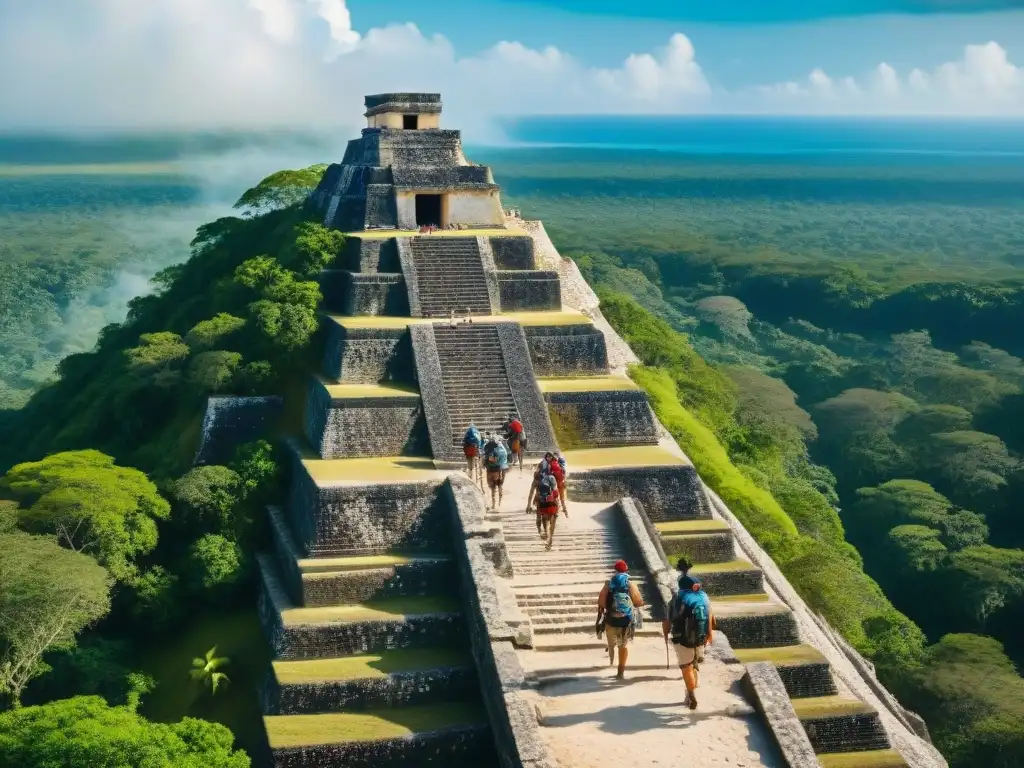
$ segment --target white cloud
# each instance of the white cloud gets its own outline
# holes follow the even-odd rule
[[[885,62],[861,78],[837,77],[818,67],[805,79],[727,92],[710,87],[690,38],[678,32],[656,51],[633,53],[615,68],[589,66],[564,50],[551,46],[535,48],[507,39],[471,56],[460,55],[444,35],[427,36],[411,23],[357,31],[345,0],[35,0],[31,3],[0,3],[0,129],[44,127],[72,128],[263,127],[325,128],[342,139],[360,125],[363,94],[393,90],[442,91],[448,123],[479,132],[493,116],[507,114],[738,112],[916,113],[1024,113],[1022,74],[997,43],[967,46],[961,59],[933,68],[901,73]]]
[[[960,59],[941,64],[929,73],[919,68],[912,69],[903,76],[892,66],[883,62],[860,81],[848,76],[837,82],[820,68],[813,70],[804,82],[788,82],[759,87],[735,95],[735,103],[746,109],[777,112],[812,112],[853,114],[913,114],[991,116],[1024,114],[1024,70],[1010,62],[1007,51],[994,41],[983,44],[966,45]]]

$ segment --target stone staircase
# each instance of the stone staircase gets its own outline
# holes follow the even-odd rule
[[[477,239],[473,237],[447,237],[435,235],[411,237],[410,242],[421,314],[425,317],[448,317],[453,310],[457,315],[490,315],[492,310],[484,268]]]
[[[434,325],[434,333],[442,374],[444,395],[450,417],[452,446],[461,449],[463,437],[470,423],[476,424],[482,431],[498,429],[507,419],[509,413],[518,413],[511,389],[497,329],[494,324],[460,323],[453,327],[443,324]]]
[[[680,555],[688,555],[695,564],[692,572],[700,574],[711,597],[719,628],[727,635],[738,659],[743,663],[770,662],[775,666],[814,750],[824,766],[837,766],[893,768],[907,765],[899,753],[892,749],[877,712],[864,702],[839,689],[824,655],[812,646],[801,643],[798,627],[791,611],[765,594],[761,570],[749,563],[736,558],[733,534],[725,522],[712,517],[656,523],[663,548],[673,565]]]

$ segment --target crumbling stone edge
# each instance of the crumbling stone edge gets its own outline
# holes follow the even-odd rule
[[[411,317],[422,317],[422,307],[410,238],[396,238],[396,246],[401,270],[408,296],[409,312]]]
[[[413,351],[413,355],[423,411],[425,416],[432,453],[435,459],[444,460],[459,460],[451,444],[452,423],[445,396],[441,367],[432,323],[412,324],[409,329]]]
[[[498,314],[501,310],[500,291],[497,268],[489,237],[477,236],[476,241],[484,273],[491,311],[491,315]]]
[[[536,380],[525,333],[519,323],[500,322],[496,327],[507,377],[514,401],[525,429],[530,453],[542,452],[557,449],[554,431],[544,399]]]
[[[795,711],[780,675],[771,662],[756,662],[747,665],[743,681],[744,690],[756,709],[764,718],[789,768],[819,768],[819,763],[806,732]]]
[[[471,649],[476,665],[482,696],[491,726],[500,766],[504,768],[556,768],[557,763],[549,753],[540,732],[534,707],[524,694],[526,677],[515,650],[521,638],[521,628],[511,625],[502,614],[498,574],[511,575],[511,564],[500,527],[486,518],[484,500],[471,481],[460,474],[451,474],[442,486],[441,495],[446,497],[453,518],[454,552],[463,599]]]

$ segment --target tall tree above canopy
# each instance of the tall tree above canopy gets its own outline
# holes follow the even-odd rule
[[[245,191],[236,202],[234,207],[260,212],[293,205],[303,201],[318,184],[327,168],[327,164],[317,164],[298,170],[282,170],[269,175],[253,187]]]
[[[80,631],[106,614],[110,606],[108,574],[92,557],[63,549],[52,537],[16,532],[0,535],[0,692],[6,693],[16,706],[25,687],[31,679],[48,669],[42,662],[43,654],[49,650],[70,647]],[[27,765],[31,763],[13,762],[9,765]]]
[[[0,489],[6,489],[21,502],[18,518],[20,527],[30,532],[54,534],[61,545],[76,551],[91,554],[120,581],[130,580],[137,572],[135,559],[155,549],[158,535],[156,521],[169,518],[170,506],[159,494],[155,485],[141,471],[116,465],[111,457],[94,449],[53,454],[40,461],[15,465],[0,481]]]

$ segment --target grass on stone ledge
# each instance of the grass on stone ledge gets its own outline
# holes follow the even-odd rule
[[[282,617],[286,625],[331,623],[346,623],[401,620],[409,616],[459,613],[461,609],[460,602],[455,598],[432,596],[430,597],[408,597],[385,599],[362,604],[318,607],[298,607],[285,610]]]
[[[472,667],[473,661],[469,654],[461,650],[441,648],[399,649],[386,651],[382,653],[338,658],[288,661],[274,661],[273,666],[276,678],[282,685],[384,678],[393,673],[459,667]]]
[[[661,535],[689,535],[719,533],[727,533],[731,530],[726,522],[718,519],[699,519],[695,520],[672,521],[655,523],[655,527]]]
[[[822,663],[827,661],[819,650],[809,645],[801,644],[802,645],[766,648],[734,649],[735,654],[739,661],[745,664],[757,662],[769,662],[781,666]]]
[[[555,378],[539,378],[538,383],[542,392],[598,392],[607,391],[638,390],[639,388],[633,381],[624,376],[594,376],[592,377]]]
[[[695,564],[690,572],[696,574],[702,574],[706,575],[710,573],[727,572],[748,571],[759,570],[747,560],[736,560],[719,563],[709,563]]]
[[[456,703],[345,713],[269,716],[264,719],[271,748],[279,748],[372,741],[403,738],[415,733],[422,733],[460,726],[486,723],[486,712],[480,704]]]
[[[816,719],[854,715],[866,714],[876,711],[862,700],[839,695],[818,697],[791,700],[795,711],[799,719]]]
[[[817,756],[822,768],[903,768],[908,765],[901,754],[895,749],[887,750],[863,751],[842,753],[822,754]]]
[[[574,450],[563,452],[570,474],[576,470],[590,469],[685,465],[685,461],[678,456],[658,446],[644,446],[642,447],[623,447]]]

